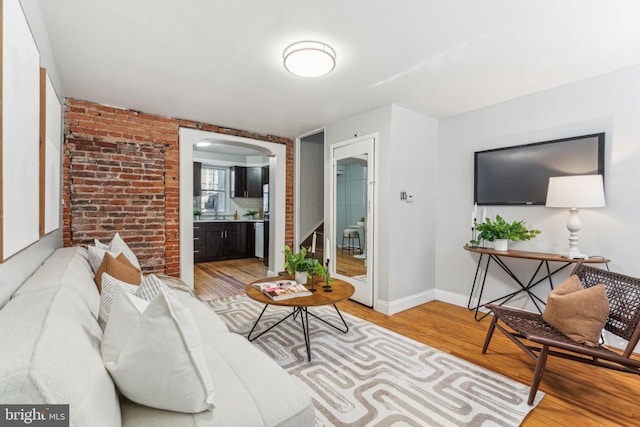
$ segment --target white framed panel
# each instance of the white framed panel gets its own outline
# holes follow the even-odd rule
[[[40,89],[44,91],[44,98],[41,106],[44,110],[44,126],[41,122],[41,145],[40,157],[41,166],[40,189],[41,193],[40,206],[41,213],[40,224],[40,234],[45,235],[60,228],[61,196],[61,154],[62,132],[62,107],[52,82],[46,70],[42,69],[41,77],[44,81]]]
[[[19,0],[2,0],[2,138],[0,146],[2,185],[1,217],[2,221],[0,245],[0,261],[3,261],[35,242],[39,239],[39,143],[40,83],[39,53]]]

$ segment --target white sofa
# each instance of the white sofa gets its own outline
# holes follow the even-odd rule
[[[213,410],[192,414],[167,411],[140,405],[120,396],[103,363],[100,350],[102,331],[97,322],[100,299],[84,247],[73,247],[56,250],[16,292],[0,312],[0,404],[70,404],[70,424],[74,426],[155,426],[313,426],[315,417],[311,399],[299,380],[289,375],[272,360],[241,336],[230,332],[218,316],[204,304],[166,279],[181,303],[190,309],[196,319],[204,342],[207,364],[215,390],[215,406]]]

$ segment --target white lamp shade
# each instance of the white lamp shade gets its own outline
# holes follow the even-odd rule
[[[336,64],[335,60],[336,56],[335,51],[329,46],[322,42],[310,41],[301,41],[290,45],[283,51],[283,62],[286,69],[293,74],[304,77],[318,77],[326,74],[332,71]]]
[[[567,208],[588,208],[605,207],[605,201],[602,175],[581,175],[577,176],[573,176],[551,177],[549,180],[546,203],[546,207]]]

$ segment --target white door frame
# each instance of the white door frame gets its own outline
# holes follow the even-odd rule
[[[376,260],[376,223],[375,219],[376,213],[376,188],[375,184],[377,174],[375,150],[378,134],[376,133],[333,144],[329,148],[330,169],[329,186],[329,211],[330,221],[324,223],[330,223],[329,234],[331,241],[331,253],[337,255],[337,222],[335,217],[336,207],[335,199],[337,191],[336,166],[337,162],[335,154],[335,150],[341,150],[343,155],[351,156],[350,150],[353,146],[353,156],[363,153],[363,145],[368,156],[367,173],[367,223],[366,228],[367,288],[365,289],[351,278],[336,274],[336,260],[330,260],[330,271],[333,276],[352,284],[356,287],[356,291],[351,299],[373,308],[377,295],[377,291],[375,270]]]

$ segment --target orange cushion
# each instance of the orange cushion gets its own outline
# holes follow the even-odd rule
[[[124,282],[134,285],[140,285],[142,281],[141,271],[133,265],[125,255],[121,253],[115,258],[107,251],[95,275],[94,279],[100,292],[101,292],[102,278],[103,273],[107,273],[113,277]]]
[[[609,314],[609,305],[604,284],[600,284],[584,289],[577,275],[572,275],[565,281],[549,293],[546,307],[542,316],[543,320],[574,341],[592,347],[597,347],[600,336]]]

